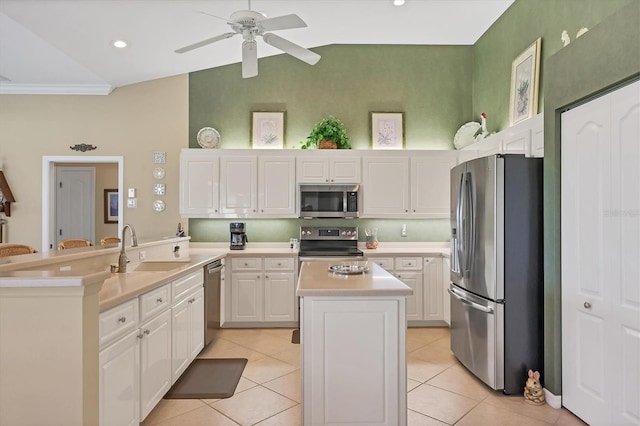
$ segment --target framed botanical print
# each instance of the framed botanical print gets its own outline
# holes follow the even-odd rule
[[[510,98],[510,121],[511,125],[515,124],[531,117],[537,113],[538,103],[539,70],[541,43],[541,39],[539,38],[533,43],[515,59],[512,64]]]
[[[252,142],[252,148],[257,149],[282,149],[284,145],[285,112],[252,112],[251,138]]]
[[[404,145],[404,124],[403,119],[404,113],[400,112],[370,112],[371,132],[371,137],[372,149],[403,149]]]

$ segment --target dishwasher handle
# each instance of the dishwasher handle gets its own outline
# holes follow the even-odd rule
[[[218,260],[211,263],[206,266],[207,274],[211,275],[216,273],[222,270],[223,266],[220,260]]]

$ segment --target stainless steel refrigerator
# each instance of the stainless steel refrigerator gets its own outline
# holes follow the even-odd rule
[[[543,373],[543,285],[542,180],[542,159],[525,157],[520,155],[496,155],[472,160],[451,169],[451,282],[449,290],[451,305],[451,350],[464,366],[493,389],[509,394],[522,394],[529,368]]]

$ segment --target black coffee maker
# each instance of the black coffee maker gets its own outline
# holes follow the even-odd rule
[[[230,250],[244,250],[248,241],[245,231],[245,223],[241,223],[230,223]]]

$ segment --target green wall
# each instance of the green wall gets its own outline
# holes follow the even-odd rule
[[[473,46],[473,117],[479,117],[482,112],[487,113],[487,127],[490,132],[503,130],[509,126],[509,107],[511,68],[513,60],[538,38],[542,37],[541,52],[540,83],[538,113],[543,111],[545,93],[545,66],[547,60],[562,48],[561,35],[563,30],[567,30],[572,43],[576,41],[576,32],[583,27],[591,29],[603,19],[628,4],[639,0],[517,0]],[[624,31],[618,35],[623,37]]]

